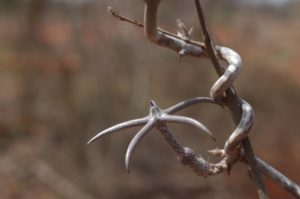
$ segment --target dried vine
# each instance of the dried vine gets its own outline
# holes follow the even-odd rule
[[[260,171],[292,194],[297,198],[300,198],[300,189],[298,185],[264,162],[254,156],[248,135],[253,124],[254,114],[251,105],[244,100],[237,96],[235,91],[232,86],[233,83],[239,74],[242,66],[242,62],[240,56],[233,50],[229,48],[215,45],[208,31],[200,2],[195,0],[197,11],[204,37],[204,43],[194,41],[190,40],[190,33],[186,28],[182,22],[178,21],[179,34],[173,34],[157,27],[157,12],[161,0],[144,0],[145,4],[144,20],[144,24],[129,19],[120,15],[109,8],[109,13],[121,20],[131,23],[144,29],[145,34],[150,41],[156,44],[170,49],[175,51],[181,56],[191,56],[209,58],[211,59],[216,71],[220,77],[218,79],[211,88],[210,93],[210,97],[196,97],[179,103],[167,109],[162,110],[156,105],[154,101],[150,102],[150,112],[148,116],[121,123],[100,132],[87,143],[90,143],[103,136],[112,133],[118,132],[123,129],[130,128],[136,126],[144,126],[134,137],[130,143],[126,152],[125,163],[127,170],[129,171],[130,158],[137,145],[144,136],[153,128],[157,129],[172,148],[177,155],[178,159],[182,164],[190,167],[197,175],[206,177],[230,171],[236,162],[241,161],[247,163],[250,167],[254,176],[258,190],[259,198],[264,199],[269,198],[260,175]],[[217,149],[208,151],[212,154],[222,158],[218,163],[209,163],[200,156],[195,155],[192,149],[183,146],[175,136],[167,125],[170,122],[183,123],[197,127],[214,139],[210,130],[201,123],[195,119],[183,116],[173,115],[176,112],[190,106],[203,103],[211,103],[220,105],[229,109],[236,124],[236,128],[231,134],[225,143],[224,149]],[[224,67],[220,64],[220,59],[224,60],[228,66]]]

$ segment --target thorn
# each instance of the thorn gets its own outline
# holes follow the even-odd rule
[[[126,153],[125,162],[125,166],[127,173],[130,173],[130,165],[129,167],[130,163],[130,157],[128,157],[128,153]]]
[[[171,115],[163,115],[162,118],[164,121],[169,122],[177,123],[181,123],[196,127],[200,129],[205,133],[211,138],[215,141],[216,140],[211,132],[208,128],[198,121],[192,118],[187,117],[183,116],[175,115],[177,116]]]
[[[110,7],[107,7],[107,11],[109,14],[113,14],[114,11],[113,11],[112,7],[108,6]]]
[[[254,180],[254,175],[251,169],[252,168],[248,168],[248,169],[247,173],[250,179],[253,180]]]
[[[217,143],[217,140],[213,135],[211,132],[211,137],[215,143],[216,141]]]
[[[129,175],[131,173],[130,168],[126,166],[126,170]]]
[[[87,145],[89,145],[92,141],[93,140],[89,140],[86,144]]]
[[[216,148],[217,149],[208,150],[207,152],[211,154],[216,157],[223,157],[224,153],[224,150]]]
[[[180,57],[180,58],[186,56],[186,54],[187,54],[185,49],[181,49],[178,53]]]
[[[177,29],[178,27],[177,35],[183,39],[191,39],[191,34],[193,30],[193,29],[192,27],[189,31],[187,28],[185,24],[179,19],[176,20],[177,24]]]
[[[156,104],[154,100],[150,100],[150,106],[152,107],[156,106]]]
[[[191,37],[193,31],[193,27],[192,26],[188,32],[188,33]]]
[[[146,118],[138,118],[140,119],[135,119],[120,123],[106,129],[97,134],[91,139],[89,140],[87,144],[89,144],[102,137],[108,134],[109,134],[120,131],[121,130],[126,129],[137,126],[142,126],[140,125],[146,124]]]
[[[150,121],[133,137],[128,146],[125,157],[125,165],[128,172],[129,172],[129,166],[131,161],[131,157],[133,153],[134,152],[136,147],[142,139],[153,127],[155,123],[155,121]]]

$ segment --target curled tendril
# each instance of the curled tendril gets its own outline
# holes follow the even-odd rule
[[[215,46],[220,56],[228,65],[228,66],[224,72],[211,88],[210,93],[211,98],[201,97],[193,98],[179,103],[167,109],[161,110],[152,100],[150,104],[150,112],[147,117],[136,119],[121,123],[100,132],[87,143],[90,143],[103,136],[112,133],[125,129],[137,126],[145,126],[134,136],[129,145],[126,154],[125,163],[128,171],[131,156],[136,146],[145,135],[154,127],[161,131],[160,127],[165,125],[171,122],[188,124],[199,128],[214,139],[210,131],[201,123],[191,118],[182,116],[170,115],[182,109],[198,103],[212,103],[221,105],[223,108],[222,101],[226,90],[231,87],[239,74],[242,66],[242,61],[239,55],[233,50],[229,48],[220,46]],[[190,35],[183,37],[182,34],[178,36],[165,31],[157,27],[157,12],[158,6],[161,0],[144,0],[146,4],[144,17],[145,25],[142,25],[136,22],[115,14],[117,17],[134,24],[140,27],[144,27],[145,34],[150,41],[159,45],[176,51],[177,52],[184,52],[185,56],[207,57],[205,45],[194,41],[190,40]],[[224,149],[210,150],[211,153],[225,158],[219,163],[229,172],[232,166],[237,160],[239,157],[239,146],[250,130],[252,126],[254,116],[252,108],[247,102],[237,97],[240,110],[241,110],[241,118],[236,128],[225,143]]]
[[[194,41],[188,41],[184,38],[175,37],[169,34],[164,34],[164,32],[160,31],[157,26],[157,11],[161,0],[144,0],[146,5],[145,8],[145,25],[144,30],[146,35],[149,40],[158,45],[180,52],[184,49],[185,55],[200,57],[208,57],[207,49],[205,45],[200,43],[196,46]],[[228,165],[228,173],[231,167],[234,163],[234,160],[238,159],[240,149],[238,148],[241,142],[247,135],[253,124],[253,118],[254,116],[252,108],[247,102],[237,97],[239,108],[241,111],[241,118],[236,128],[229,138],[229,141],[225,143],[224,154],[225,158]],[[215,82],[210,91],[210,95],[215,101],[219,102],[224,97],[226,89],[229,89],[239,74],[242,66],[242,61],[239,55],[233,50],[229,48],[215,45],[217,52],[224,61],[229,65],[219,79]]]
[[[177,159],[184,165],[189,166],[197,175],[205,177],[216,175],[225,171],[230,172],[230,170],[241,154],[241,161],[247,161],[251,162],[251,158],[246,158],[253,156],[252,167],[250,162],[249,164],[255,176],[255,165],[253,168],[253,162],[254,158],[253,154],[249,156],[245,155],[247,151],[244,146],[244,150],[240,150],[241,142],[245,140],[253,124],[254,113],[251,106],[245,101],[237,97],[234,89],[227,90],[233,83],[240,71],[242,64],[240,56],[234,51],[226,47],[216,46],[212,43],[208,45],[191,40],[191,31],[188,31],[182,22],[178,21],[179,34],[177,35],[164,30],[157,27],[156,22],[158,6],[161,0],[143,0],[146,4],[145,11],[145,25],[124,17],[113,11],[110,7],[108,11],[110,14],[119,19],[144,28],[145,33],[149,40],[159,45],[176,51],[181,56],[209,57],[207,56],[213,54],[212,60],[218,60],[217,54],[228,63],[228,67],[222,75],[222,67],[215,67],[219,64],[214,63],[215,68],[221,76],[212,87],[210,92],[211,98],[199,97],[187,100],[164,110],[158,108],[158,112],[165,114],[172,114],[186,107],[199,103],[212,103],[222,105],[224,104],[241,115],[236,116],[239,120],[236,128],[225,143],[224,149],[216,149],[207,151],[215,156],[223,159],[214,164],[203,159],[201,155],[196,155],[189,147],[184,147],[168,128],[165,122],[158,120],[149,119],[150,116],[144,118],[133,120],[116,125],[101,132],[91,139],[88,144],[103,136],[124,129],[136,126],[145,125],[134,137],[130,143],[126,155],[126,166],[129,170],[130,157],[138,142],[155,126],[167,142],[178,155]],[[259,163],[259,168],[262,172],[295,196],[299,198],[300,189],[298,185],[283,175],[278,171],[257,157],[255,162]],[[259,188],[259,192],[260,198],[268,198],[259,175],[256,174],[256,183]],[[225,90],[227,97],[234,95],[234,105],[233,107],[225,101]],[[210,37],[205,24],[204,16],[200,16],[200,22],[202,20],[202,30],[208,34],[206,39]],[[218,51],[209,54],[207,45]],[[197,9],[201,7],[199,1],[195,1]],[[154,102],[150,102],[152,107],[156,106]],[[198,10],[198,14],[203,12]],[[210,132],[203,130],[207,133]]]

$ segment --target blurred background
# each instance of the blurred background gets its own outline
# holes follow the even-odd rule
[[[121,14],[138,21],[142,21],[144,3],[140,0],[0,0],[0,153],[0,198],[11,199],[55,198],[90,199],[142,199],[257,198],[255,186],[249,178],[246,166],[239,163],[234,167],[230,176],[224,174],[206,179],[197,176],[189,169],[179,164],[174,153],[162,138],[155,130],[144,138],[134,155],[130,175],[125,171],[124,156],[127,145],[139,128],[124,131],[104,138],[88,146],[86,142],[99,131],[119,122],[148,115],[149,100],[154,99],[161,108],[166,108],[180,101],[197,96],[206,96],[217,77],[209,60],[186,57],[180,60],[176,53],[150,43],[143,35],[143,30],[114,18],[107,13],[108,5]],[[250,136],[256,154],[300,184],[300,144],[300,107],[300,61],[299,57],[300,25],[300,1],[277,0],[251,1],[214,0],[205,2],[205,9],[211,30],[217,43],[234,49],[243,57],[244,68],[235,85],[240,96],[251,103],[256,113],[255,124]],[[170,126],[183,144],[190,147],[211,161],[216,161],[205,152],[209,149],[221,147],[234,128],[229,112],[211,105],[199,105],[179,113],[198,119],[210,128],[217,138],[216,144],[190,127],[174,125]],[[194,27],[193,39],[202,40],[193,1],[164,0],[161,5],[159,17],[159,26],[176,33],[176,19],[180,18],[188,27]],[[267,187],[272,199],[293,198],[271,181],[266,179]]]

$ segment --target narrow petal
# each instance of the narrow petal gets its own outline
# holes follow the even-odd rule
[[[99,133],[91,139],[89,140],[87,144],[89,144],[99,138],[105,135],[119,131],[125,129],[137,126],[140,126],[146,124],[147,120],[147,118],[143,118],[139,119],[136,119],[128,121],[121,123],[118,124],[104,130]]]
[[[168,114],[172,114],[181,110],[188,107],[198,103],[205,103],[218,104],[212,98],[206,97],[197,97],[193,98],[183,101],[172,106],[167,109],[164,110],[164,112]]]
[[[131,159],[132,154],[134,151],[137,145],[147,133],[151,130],[155,123],[155,120],[150,120],[133,138],[130,143],[127,149],[125,159],[125,165],[128,172],[129,172],[130,159]]]
[[[211,132],[208,128],[198,121],[194,119],[187,117],[183,116],[163,115],[161,119],[167,121],[167,122],[180,123],[188,124],[189,125],[194,126],[200,129],[206,133],[215,141],[216,141],[215,137],[213,136]]]

